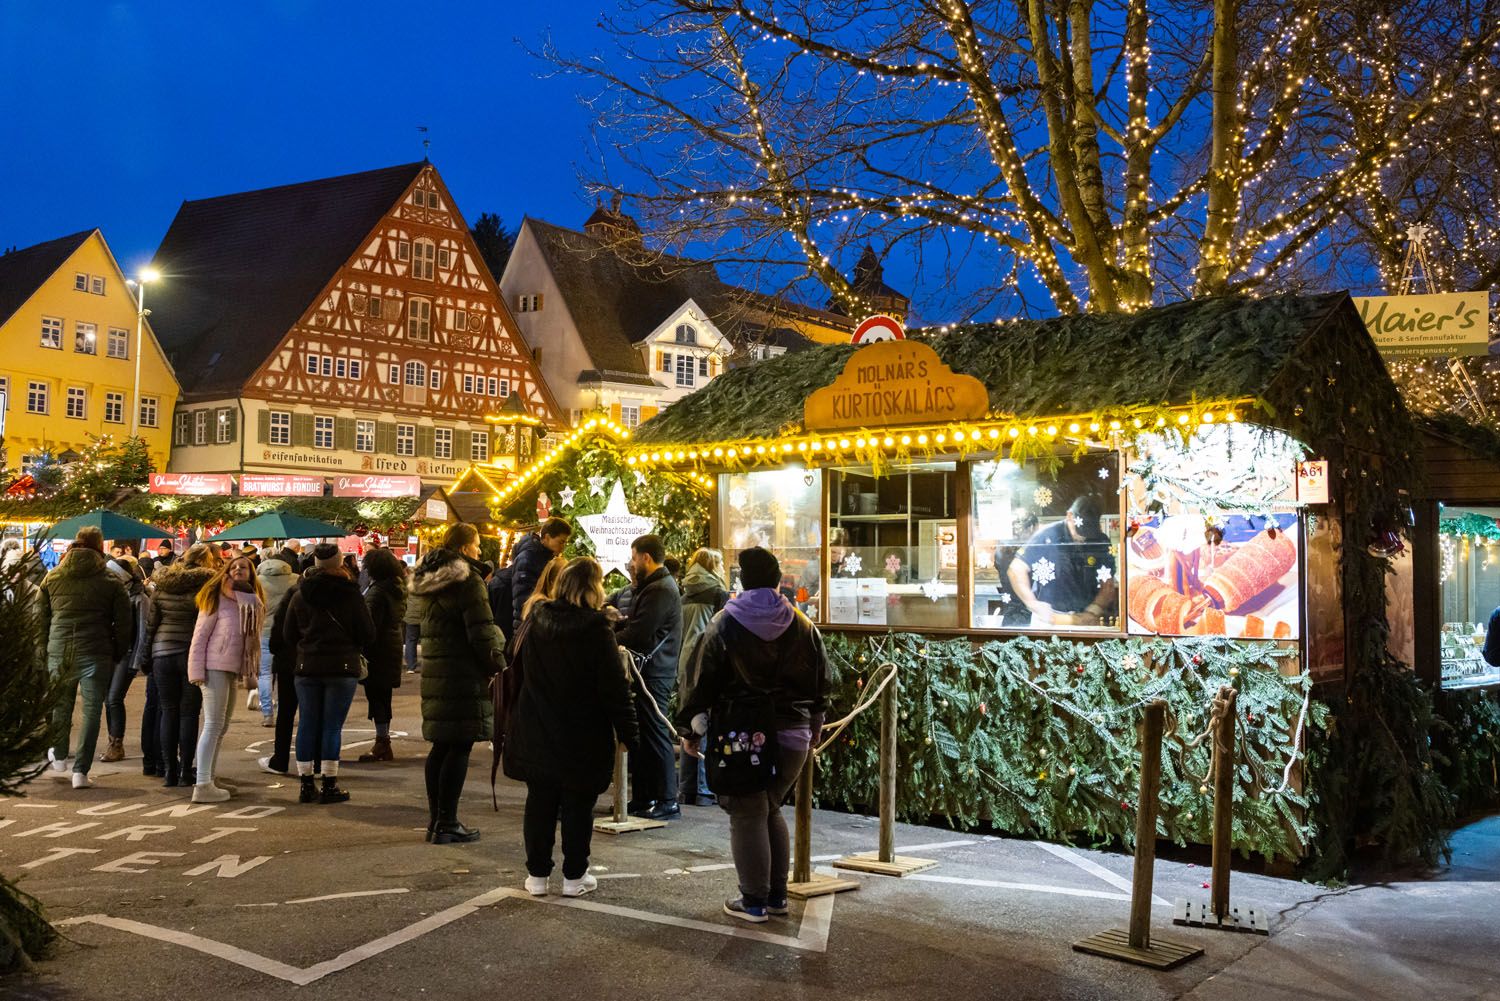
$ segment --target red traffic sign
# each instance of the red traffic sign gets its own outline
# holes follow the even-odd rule
[[[905,339],[904,327],[899,320],[889,315],[877,314],[867,318],[858,325],[851,338],[851,343],[857,346],[879,342]]]

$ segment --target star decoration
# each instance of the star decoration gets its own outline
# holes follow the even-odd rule
[[[595,475],[587,477],[590,490],[590,495],[603,495],[607,478],[605,475]]]
[[[932,601],[936,602],[945,595],[945,589],[943,583],[935,577],[921,584],[922,593]]]
[[[652,531],[653,524],[650,518],[633,514],[628,508],[622,488],[618,480],[614,485],[605,510],[597,514],[581,516],[575,519],[594,544],[596,558],[606,574],[613,568],[627,574],[631,555],[631,543],[635,538]]]
[[[637,487],[645,484],[647,479],[645,473],[640,470],[635,470],[634,474]]]
[[[1040,558],[1030,566],[1033,583],[1037,586],[1044,587],[1056,579],[1056,569],[1054,564],[1046,558]]]
[[[1100,566],[1096,572],[1096,577],[1098,582],[1101,586],[1113,578],[1112,569],[1108,566]]]
[[[886,572],[893,575],[900,572],[902,565],[902,560],[897,554],[889,554],[885,561],[885,568]]]
[[[558,491],[560,507],[567,508],[573,507],[576,494],[576,490],[570,487],[563,487]]]
[[[1110,475],[1110,470],[1106,467],[1101,467],[1097,472],[1098,477],[1102,480],[1107,480]]]
[[[860,573],[863,568],[862,559],[858,554],[850,554],[844,558],[842,567],[844,571],[856,575]]]
[[[1053,498],[1052,492],[1048,487],[1040,486],[1035,489],[1033,496],[1033,500],[1035,507],[1042,508],[1050,504]]]

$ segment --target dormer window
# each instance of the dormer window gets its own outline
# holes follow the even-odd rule
[[[675,332],[675,342],[679,344],[694,345],[697,343],[697,331],[692,325],[684,323],[677,326]]]

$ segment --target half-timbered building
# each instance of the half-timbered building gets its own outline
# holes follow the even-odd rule
[[[184,392],[173,419],[172,472],[414,475],[427,484],[448,483],[472,462],[529,455],[533,430],[494,430],[484,415],[519,403],[546,428],[561,427],[560,413],[437,169],[425,161],[344,176],[182,203],[153,261],[164,277],[153,289],[152,323],[182,379]],[[520,444],[501,436],[520,433]]]

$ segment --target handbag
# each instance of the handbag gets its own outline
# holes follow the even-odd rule
[[[721,700],[712,708],[704,753],[708,784],[714,794],[734,796],[764,792],[778,775],[779,747],[777,736],[775,705],[768,694],[752,693]]]

